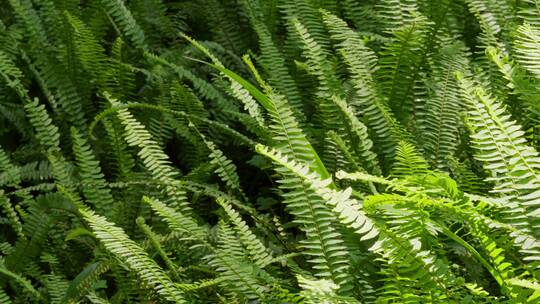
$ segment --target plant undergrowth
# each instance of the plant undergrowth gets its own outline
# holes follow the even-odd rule
[[[536,0],[340,0],[176,0],[5,0],[0,7],[0,294],[0,303],[540,303],[540,104],[540,2]]]

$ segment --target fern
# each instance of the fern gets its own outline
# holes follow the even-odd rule
[[[130,11],[125,5],[123,0],[116,0],[112,1],[100,1],[108,15],[116,22],[123,32],[130,40],[135,47],[145,50],[149,50],[145,38],[145,34],[137,23]]]
[[[469,124],[473,131],[472,138],[473,147],[477,150],[477,159],[486,163],[486,169],[492,171],[494,176],[490,179],[496,183],[494,192],[509,198],[511,203],[507,206],[507,219],[529,231],[534,235],[538,235],[536,215],[538,209],[535,204],[537,179],[535,170],[538,166],[538,157],[535,149],[527,145],[520,127],[514,123],[501,105],[480,87],[476,87],[468,79],[461,77],[460,83],[464,95],[468,103],[470,119]]]
[[[222,207],[225,211],[233,223],[235,227],[238,232],[240,238],[244,245],[247,249],[249,254],[251,257],[254,264],[262,268],[263,268],[272,262],[272,256],[264,246],[249,229],[245,222],[241,218],[240,216],[226,201],[218,199],[217,201]]]
[[[76,129],[72,128],[71,132],[74,144],[74,149],[78,162],[80,170],[80,173],[83,185],[83,191],[88,201],[92,203],[97,212],[103,214],[107,214],[107,208],[113,204],[113,198],[107,185],[98,163],[92,154],[86,141]]]
[[[517,38],[515,42],[516,46],[516,57],[519,63],[530,72],[537,78],[540,76],[539,69],[536,62],[538,62],[539,54],[537,48],[540,42],[540,33],[537,28],[532,26],[528,24],[524,24],[517,29],[518,33]]]
[[[459,120],[462,103],[459,88],[454,76],[455,72],[462,72],[466,69],[467,63],[462,45],[458,44],[454,44],[440,50],[440,53],[433,59],[436,64],[432,69],[433,73],[432,78],[433,87],[432,94],[437,94],[429,98],[424,108],[425,114],[425,118],[419,120],[420,128],[424,138],[424,149],[427,157],[434,166],[442,170],[447,170],[448,159],[453,156],[456,151],[459,142],[460,122]]]
[[[338,50],[348,66],[357,96],[353,105],[356,113],[364,115],[367,124],[374,136],[374,141],[380,143],[381,147],[380,152],[388,158],[393,157],[394,149],[396,142],[406,136],[400,128],[394,116],[380,97],[374,82],[374,74],[376,70],[377,60],[372,51],[366,47],[364,43],[357,34],[352,31],[344,22],[336,17],[326,13],[322,13],[326,25],[330,31],[332,39],[339,41]]]
[[[444,0],[298,0],[220,0],[169,1],[151,0],[8,0],[0,9],[0,291],[0,303],[517,303],[536,303],[540,300],[539,142],[539,47],[540,1]]]
[[[185,302],[181,291],[177,289],[168,276],[163,271],[137,244],[130,240],[123,230],[115,226],[102,217],[89,210],[81,209],[78,210],[88,223],[98,238],[109,251],[116,255],[129,265],[129,267],[136,271],[143,281],[151,287],[155,288],[156,292],[166,299],[177,303],[181,303]]]
[[[174,201],[172,202],[175,206],[179,206],[185,212],[189,213],[191,209],[187,204],[184,192],[171,186],[177,173],[171,166],[167,155],[164,154],[158,144],[152,140],[151,136],[145,128],[125,109],[118,110],[118,117],[124,126],[125,130],[125,138],[128,144],[139,148],[140,150],[138,154],[141,158],[148,169],[156,180],[164,181],[165,189]],[[112,106],[117,105],[116,100],[111,100]]]

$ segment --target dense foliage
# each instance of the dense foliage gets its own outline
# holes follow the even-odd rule
[[[540,0],[3,0],[0,11],[0,303],[532,303],[540,303],[540,64]]]

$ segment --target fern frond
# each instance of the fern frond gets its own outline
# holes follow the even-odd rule
[[[307,238],[302,243],[305,250],[304,254],[311,257],[310,261],[318,271],[315,276],[331,279],[340,286],[340,289],[344,292],[348,291],[351,278],[347,272],[348,268],[345,248],[338,231],[333,226],[335,225],[332,216],[331,211],[320,197],[314,194],[309,188],[305,186],[301,177],[295,174],[285,167],[281,168],[276,169],[283,177],[280,182],[284,184],[284,189],[291,189],[291,191],[284,194],[285,202],[289,207],[297,222],[302,224]],[[258,152],[264,155],[263,146],[257,146]]]
[[[147,225],[143,217],[139,216],[136,220],[137,225],[138,225],[154,248],[163,260],[171,273],[174,280],[178,281],[180,278],[177,270],[178,266],[175,265],[164,250],[156,234],[152,231],[151,227]]]
[[[234,97],[241,101],[244,105],[244,107],[248,112],[259,124],[261,128],[265,126],[264,120],[258,104],[255,100],[246,89],[233,78],[230,77],[225,74],[231,83],[231,88]],[[212,60],[214,64],[220,67],[224,67],[218,58],[211,54],[210,51],[201,44],[193,39],[185,35],[181,35],[186,39]]]
[[[108,86],[107,83],[112,75],[108,67],[109,63],[109,59],[105,54],[105,50],[102,45],[98,43],[91,30],[80,19],[66,11],[64,13],[74,32],[74,43],[75,51],[84,68],[89,72],[91,78],[93,78],[103,89],[107,90]]]
[[[103,174],[99,164],[85,139],[75,128],[71,128],[71,135],[73,142],[73,148],[77,161],[80,172],[81,180],[83,185],[82,188],[86,198],[94,207],[97,213],[104,215],[110,214],[111,207],[114,205],[114,200]]]
[[[245,21],[244,17],[244,12],[242,12],[241,7],[231,7],[234,2],[211,0],[204,0],[202,4],[203,8],[198,8],[207,10],[206,18],[211,26],[212,24],[211,31],[214,36],[214,39],[228,49],[239,55],[244,54],[248,47],[248,42],[250,41],[246,32],[248,29],[243,27],[240,20]]]
[[[323,12],[323,19],[330,32],[332,38],[340,43],[337,46],[340,53],[346,63],[350,73],[357,96],[353,104],[355,113],[363,115],[367,125],[373,134],[375,143],[381,145],[380,151],[386,158],[390,159],[393,157],[395,146],[400,139],[404,139],[403,128],[402,129],[390,110],[380,97],[375,83],[374,74],[376,71],[377,60],[375,55],[364,43],[361,38],[348,27],[344,21],[330,14]]]
[[[271,159],[279,165],[282,166],[299,177],[322,198],[325,200],[325,203],[333,207],[333,211],[337,213],[341,222],[350,227],[365,240],[372,239],[378,235],[378,230],[373,223],[360,208],[360,204],[354,199],[350,198],[352,192],[351,188],[340,191],[335,190],[330,187],[332,181],[329,179],[322,179],[317,173],[313,172],[307,167],[288,158],[279,151],[259,145],[256,148],[257,152]]]
[[[22,179],[21,168],[14,165],[11,161],[9,157],[2,147],[0,145],[0,171],[3,173],[0,176],[6,176],[1,178],[0,179],[0,185],[18,185]]]
[[[304,303],[314,304],[317,303],[337,303],[335,304],[357,303],[357,301],[351,298],[340,297],[336,293],[338,286],[332,282],[327,280],[321,279],[318,280],[306,278],[300,275],[297,275],[297,279],[300,286],[303,289],[300,294],[305,298]]]
[[[287,69],[286,59],[283,53],[278,47],[269,29],[263,21],[264,16],[260,16],[262,9],[260,0],[242,0],[245,7],[253,27],[259,38],[260,50],[260,62],[269,76],[269,83],[285,96],[291,106],[296,117],[301,121],[305,121],[304,106],[301,99],[302,97],[298,88],[295,80]]]
[[[537,171],[540,166],[540,159],[536,150],[527,144],[520,126],[510,119],[510,115],[506,114],[503,106],[494,98],[486,93],[482,87],[476,86],[469,80],[460,75],[460,85],[469,110],[469,125],[472,131],[472,146],[476,151],[476,159],[485,163],[484,168],[493,174],[488,180],[496,183],[493,192],[509,199],[506,219],[531,232],[537,238],[540,234],[538,216],[540,209],[537,203],[540,192],[540,182]]]
[[[429,23],[425,17],[420,16],[410,23],[394,31],[391,41],[387,43],[383,46],[379,56],[379,68],[376,74],[377,79],[380,83],[380,89],[388,104],[395,114],[397,119],[407,127],[414,124],[418,109],[421,105],[417,104],[416,95],[418,90],[425,90],[419,82],[423,61],[427,55],[425,48],[427,42]]]
[[[515,42],[515,48],[516,58],[518,62],[538,79],[540,79],[540,64],[538,63],[540,59],[540,51],[538,51],[538,47],[540,47],[540,31],[537,27],[533,27],[532,25],[526,23],[517,28],[517,36]]]
[[[347,122],[348,130],[352,130],[351,143],[352,149],[355,153],[358,161],[364,164],[367,170],[376,174],[380,172],[377,156],[372,150],[373,146],[373,143],[369,137],[367,128],[363,123],[358,120],[350,106],[343,100],[333,95],[332,99],[341,111]]]
[[[272,255],[268,250],[254,234],[250,230],[246,223],[241,219],[240,214],[231,207],[225,200],[221,199],[217,199],[217,203],[222,207],[230,219],[234,226],[238,234],[241,241],[246,248],[248,253],[251,257],[253,263],[262,268],[271,263],[272,259]]]
[[[520,2],[518,5],[518,11],[519,9],[518,15],[524,22],[536,27],[540,26],[540,18],[538,15],[538,10],[540,6],[540,2],[537,0],[525,0]]]
[[[125,36],[127,36],[135,47],[139,48],[145,51],[148,51],[148,45],[147,45],[144,33],[131,13],[131,12],[126,6],[123,0],[100,0],[104,10],[110,15],[122,30]]]
[[[184,295],[158,265],[139,246],[126,235],[124,231],[108,221],[103,217],[95,214],[93,211],[79,207],[79,212],[89,224],[96,236],[108,250],[117,256],[129,266],[134,271],[138,274],[142,280],[156,291],[161,296],[165,299],[177,303],[187,303],[184,299]]]
[[[3,288],[0,288],[0,302],[3,303],[8,304],[12,304],[12,302],[10,298],[6,293]]]
[[[381,0],[374,7],[379,22],[383,25],[383,30],[390,33],[400,28],[414,23],[419,14],[417,1],[411,0]]]
[[[493,35],[498,34],[501,30],[501,26],[497,17],[490,8],[490,1],[466,0],[467,4],[472,12],[478,20],[481,26],[484,31],[489,32]]]
[[[332,102],[332,96],[344,97],[344,90],[339,79],[336,74],[329,58],[324,52],[322,48],[311,35],[305,26],[296,19],[292,19],[292,23],[302,43],[302,54],[307,58],[306,65],[308,73],[316,77],[319,83],[316,93],[315,101],[316,111],[315,115],[322,129],[322,135],[329,131],[342,131],[346,128],[340,118],[340,112],[336,105]],[[326,145],[321,154],[324,162],[330,171],[334,171],[337,163],[335,152],[330,145]],[[326,137],[323,141],[329,141]]]
[[[305,25],[306,31],[310,32],[316,44],[320,46],[322,52],[327,54],[330,50],[330,47],[325,29],[321,21],[320,15],[317,10],[318,9],[313,1],[305,0],[300,0],[298,1],[281,3],[280,8],[283,13],[286,24],[290,33],[294,33],[295,24],[295,18],[299,22]],[[290,34],[290,38],[296,38],[296,36]]]
[[[33,101],[29,102],[25,105],[25,109],[27,113],[29,119],[36,131],[38,139],[43,147],[47,150],[52,151],[58,152],[60,144],[60,136],[59,132],[58,127],[52,124],[52,120],[49,116],[45,108],[45,105],[39,103],[39,101],[36,97]]]
[[[427,158],[434,167],[441,170],[448,170],[448,159],[453,156],[457,149],[459,141],[460,129],[460,113],[462,106],[461,94],[455,76],[455,72],[464,72],[468,64],[464,47],[461,43],[454,43],[442,48],[433,60],[430,90],[430,95],[424,107],[423,111],[422,118],[418,118],[420,136],[423,143],[423,148]]]
[[[540,95],[537,90],[537,88],[539,81],[531,77],[521,65],[511,60],[508,56],[504,56],[500,50],[494,47],[487,47],[486,52],[489,59],[496,64],[499,70],[508,83],[507,85],[511,90],[511,94],[516,95],[520,102],[514,105],[510,104],[512,115],[525,125],[533,125],[535,121],[540,120]],[[519,53],[520,47],[516,47],[518,55],[517,57],[521,59]]]
[[[13,60],[9,55],[4,52],[0,50],[0,74],[8,86],[15,90],[21,97],[26,96],[26,92],[23,87],[21,81],[23,74],[18,67],[14,64]]]
[[[1,190],[0,192],[0,205],[1,209],[8,220],[10,225],[17,235],[19,237],[24,239],[25,235],[23,231],[23,227],[18,215],[17,214],[14,208],[8,198],[6,198],[2,192]]]
[[[205,140],[206,146],[211,150],[210,156],[211,160],[209,161],[217,167],[215,172],[229,188],[238,193],[243,197],[245,197],[240,182],[236,167],[232,161],[226,157],[220,149],[215,146],[215,144],[208,140]]]
[[[399,143],[396,154],[395,161],[392,172],[392,175],[400,177],[413,176],[427,173],[429,166],[427,162],[416,150],[416,148],[411,144],[403,141]]]
[[[258,299],[263,299],[267,288],[260,283],[256,275],[256,266],[248,263],[243,257],[244,253],[231,227],[222,222],[219,224],[218,236],[219,242],[218,246],[213,253],[208,256],[209,264],[219,272],[222,279],[222,285],[234,292],[237,296],[251,300]]]
[[[192,210],[187,201],[185,192],[173,186],[173,182],[178,173],[171,165],[169,158],[162,150],[160,146],[153,140],[150,134],[141,123],[137,121],[127,109],[119,109],[118,116],[125,130],[125,139],[129,145],[140,149],[137,155],[142,159],[145,166],[150,172],[154,179],[162,181],[165,185],[165,191],[169,194],[172,204],[179,207],[184,213],[191,214]],[[112,106],[120,106],[116,100],[110,99]]]
[[[0,265],[0,275],[6,276],[15,283],[19,284],[21,286],[33,296],[31,297],[38,301],[42,298],[39,292],[33,287],[31,283],[28,279],[17,274],[7,269],[2,261]]]
[[[144,196],[142,201],[149,204],[151,208],[167,222],[171,230],[179,232],[183,235],[188,239],[192,238],[199,242],[206,240],[207,236],[207,232],[205,228],[200,226],[196,221],[189,217],[167,206],[163,203],[157,199]]]

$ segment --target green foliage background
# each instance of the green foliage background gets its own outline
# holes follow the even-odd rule
[[[87,0],[3,0],[0,9],[0,303],[540,303],[540,98],[540,0]]]

